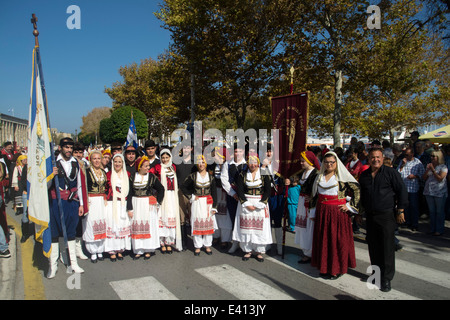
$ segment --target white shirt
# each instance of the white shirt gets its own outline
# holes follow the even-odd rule
[[[228,166],[231,165],[235,164],[237,166],[246,162],[244,158],[242,160],[237,163],[234,160],[234,159],[229,162],[224,163],[222,167],[222,171],[220,176],[223,189],[227,192],[227,194],[233,197],[236,193],[231,186],[230,182],[229,181]]]
[[[59,154],[56,160],[56,161],[60,161],[60,163],[65,172],[68,178],[70,174],[72,169],[72,162],[77,162],[77,161],[73,156],[68,160],[67,161]],[[77,193],[80,205],[81,207],[83,204],[82,194],[81,181],[81,172],[80,174],[81,169],[79,169],[77,175]]]

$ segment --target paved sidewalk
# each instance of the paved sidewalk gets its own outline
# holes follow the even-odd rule
[[[16,234],[14,230],[10,228],[10,237],[9,250],[11,253],[11,258],[0,258],[0,300],[13,300],[15,295],[15,288],[17,264],[17,254],[18,252],[16,244]]]

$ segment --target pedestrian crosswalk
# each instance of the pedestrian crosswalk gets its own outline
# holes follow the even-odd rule
[[[196,268],[194,270],[196,274],[209,283],[208,286],[214,285],[239,300],[294,300],[295,298],[281,288],[277,283],[263,282],[251,274],[256,268],[241,270],[229,264],[218,264],[209,266]],[[327,280],[319,277],[317,269],[308,264],[297,264],[298,256],[294,254],[286,254],[285,259],[267,256],[265,264],[273,264],[286,272],[293,272],[300,277],[305,277],[314,281],[319,285],[332,287],[347,296],[365,300],[421,300],[415,294],[407,293],[394,288],[390,292],[384,293],[376,288],[371,287],[361,275],[350,272],[336,280]],[[175,300],[192,299],[192,297],[186,297],[179,293],[173,293],[169,290],[154,275],[145,277],[109,282],[112,287],[121,300]],[[438,286],[446,290],[450,289],[450,273],[445,272],[407,261],[396,257],[396,274],[403,274],[418,280]],[[360,265],[366,268],[371,264],[366,248],[355,247],[355,253]],[[441,260],[447,259],[447,254],[440,255]],[[208,297],[195,297],[195,299],[208,299]],[[367,270],[366,279],[370,274]],[[330,295],[329,299],[336,298]],[[301,291],[302,287],[297,289]]]
[[[122,280],[110,282],[110,284],[118,295],[121,300],[177,300],[178,298],[174,295],[167,289],[156,279],[152,276],[138,278]]]
[[[287,294],[252,277],[245,274],[237,269],[225,264],[223,265],[201,268],[202,269],[196,269],[197,272],[236,297],[241,300],[293,300],[293,298]]]

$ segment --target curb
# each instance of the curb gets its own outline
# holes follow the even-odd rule
[[[16,273],[17,259],[17,241],[16,234],[14,230],[10,228],[10,235],[9,250],[11,253],[11,258],[1,258],[0,261],[0,300],[14,300],[15,292]]]

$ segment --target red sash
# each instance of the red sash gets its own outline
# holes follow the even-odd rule
[[[319,202],[323,204],[332,205],[341,205],[346,204],[346,199],[339,199],[337,195],[336,196],[326,195],[319,194],[318,201]]]

